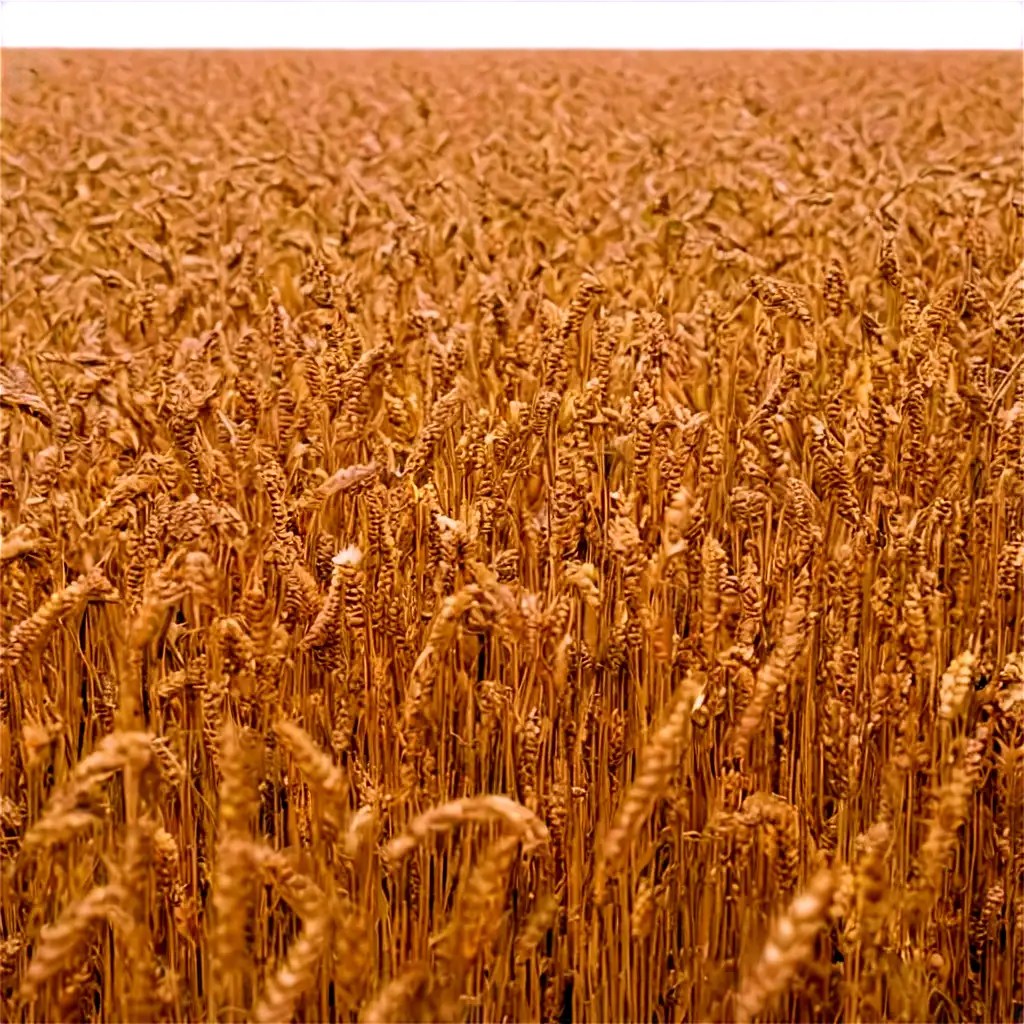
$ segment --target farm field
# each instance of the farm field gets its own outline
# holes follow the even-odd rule
[[[0,339],[0,998],[9,1021],[1022,1021],[1024,1014],[1024,75],[1019,54],[270,54],[5,51],[3,60]]]

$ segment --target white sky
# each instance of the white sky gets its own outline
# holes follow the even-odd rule
[[[1024,49],[1024,0],[786,0],[721,0],[717,2],[560,2],[524,0],[505,2],[299,2],[292,0],[209,2],[182,0],[102,2],[5,0],[0,7],[0,41],[7,47],[254,48],[307,49],[355,48],[424,49],[449,48],[746,49]]]

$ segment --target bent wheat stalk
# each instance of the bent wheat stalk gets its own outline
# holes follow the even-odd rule
[[[547,828],[533,811],[508,797],[497,795],[487,795],[456,800],[430,809],[411,821],[403,834],[391,840],[385,847],[385,856],[393,862],[401,861],[432,835],[450,831],[464,823],[496,821],[506,824],[523,837],[524,849],[548,843],[549,837]]]
[[[763,1011],[771,1001],[785,991],[803,963],[813,957],[815,939],[828,922],[827,914],[836,885],[834,871],[824,868],[813,877],[805,890],[793,900],[785,914],[777,920],[755,966],[741,981],[736,997],[735,1012],[737,1022],[748,1022]]]
[[[114,884],[95,888],[65,911],[57,922],[43,928],[24,978],[21,995],[24,999],[31,1000],[41,987],[64,970],[73,967],[76,955],[97,925],[116,920],[124,927],[130,927],[131,923],[123,909],[127,905],[128,893],[122,886]]]
[[[608,873],[617,868],[651,813],[660,795],[664,792],[686,746],[691,732],[691,713],[703,696],[701,677],[691,673],[683,681],[669,704],[664,722],[641,752],[637,776],[621,801],[599,851],[595,887],[598,893],[602,892]]]

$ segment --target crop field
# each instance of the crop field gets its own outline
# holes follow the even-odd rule
[[[6,51],[3,64],[0,434],[0,991],[4,1021],[1021,1022],[1024,1017],[1024,193],[1020,54],[172,54]]]

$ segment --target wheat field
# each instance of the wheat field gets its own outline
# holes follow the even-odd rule
[[[0,723],[0,994],[8,1021],[1021,1021],[1024,1017],[1024,200],[1019,54],[169,54],[7,51],[3,57]]]

